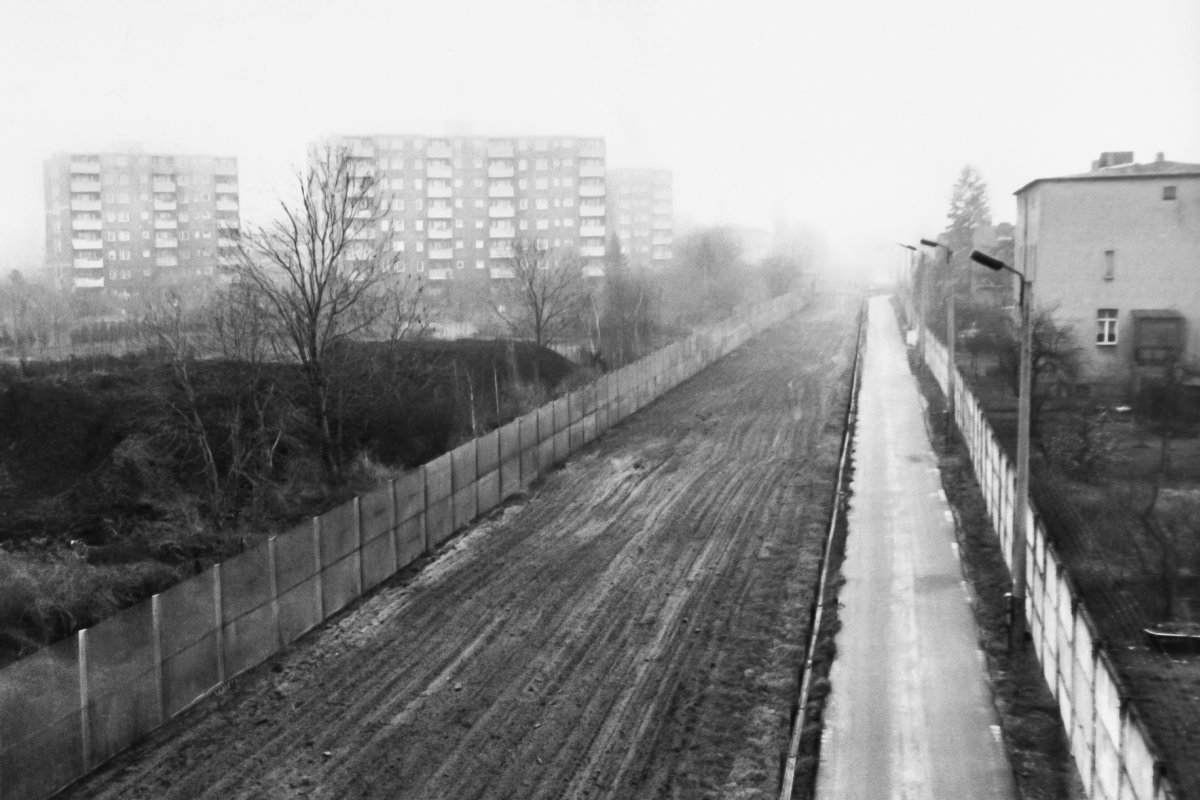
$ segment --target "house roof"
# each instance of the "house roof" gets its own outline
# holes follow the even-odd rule
[[[1146,163],[1128,163],[1093,170],[1089,172],[1064,176],[1035,179],[1013,193],[1018,195],[1040,183],[1055,182],[1174,177],[1200,177],[1200,164],[1163,160]]]

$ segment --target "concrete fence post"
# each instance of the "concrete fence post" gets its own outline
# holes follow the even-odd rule
[[[423,464],[420,468],[423,502],[422,526],[423,530],[424,546],[424,554],[427,556],[433,556],[435,549],[430,532],[430,527],[428,521],[430,504],[429,489],[426,467]]]
[[[82,774],[89,772],[92,767],[92,750],[90,716],[90,695],[88,683],[88,629],[84,628],[77,632],[77,652],[79,703],[81,734],[81,766]]]
[[[217,563],[211,568],[214,605],[215,640],[217,668],[217,681],[218,685],[224,684],[226,680],[224,627],[223,620],[223,587],[221,573],[221,564]]]
[[[398,509],[396,499],[396,479],[391,477],[388,481],[389,507],[389,537],[392,562],[394,566],[394,572],[398,572],[401,568],[399,561],[399,551],[397,542],[399,522],[398,517]]]
[[[321,546],[321,522],[319,516],[313,516],[311,526],[311,531],[314,565],[314,587],[316,595],[317,605],[320,611],[319,619],[323,621],[326,617],[323,586]]]
[[[272,625],[276,639],[276,650],[280,649],[284,644],[280,622],[280,612],[276,557],[276,536],[270,536],[267,541],[268,576],[272,621]]]
[[[352,508],[354,543],[352,552],[358,557],[358,567],[354,574],[356,583],[355,594],[356,599],[362,597],[364,584],[362,547],[363,543],[361,505],[360,496],[356,495],[352,501]]]
[[[162,640],[161,597],[159,593],[151,596],[152,640],[157,710],[157,725],[161,725],[167,720],[166,710],[165,687]]]

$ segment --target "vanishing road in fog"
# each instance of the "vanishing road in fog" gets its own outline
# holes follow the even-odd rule
[[[916,382],[909,369],[895,317],[885,297],[872,298],[854,451],[854,472],[841,602],[838,653],[831,674],[832,689],[822,744],[817,797],[821,800],[1016,798],[1012,775],[999,735],[967,589],[960,575],[953,520],[940,484],[938,466],[927,437]]]

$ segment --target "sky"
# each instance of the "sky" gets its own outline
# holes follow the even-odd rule
[[[1102,150],[1133,150],[1142,162],[1163,151],[1172,160],[1200,162],[1200,8],[1199,0],[1009,0],[857,0],[390,0],[58,0],[52,3],[5,0],[0,51],[0,270],[40,264],[43,236],[42,161],[56,151],[103,151],[137,142],[148,152],[234,155],[239,159],[243,218],[267,214],[293,166],[303,161],[307,142],[331,133],[437,133],[466,124],[477,135],[601,135],[607,140],[609,167],[646,166],[674,169],[676,214],[694,223],[730,223],[770,229],[779,221],[804,224],[820,235],[835,266],[869,273],[890,270],[902,253],[893,243],[933,237],[944,228],[951,187],[964,164],[974,165],[988,183],[995,219],[1015,219],[1014,191],[1032,179],[1085,171]]]

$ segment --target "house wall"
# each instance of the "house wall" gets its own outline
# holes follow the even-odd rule
[[[1200,358],[1200,175],[1036,182],[1018,196],[1017,263],[1034,281],[1037,308],[1056,307],[1055,318],[1075,329],[1088,381],[1126,389],[1132,376],[1133,340],[1133,309],[1173,309],[1185,316],[1185,360]],[[1118,310],[1117,344],[1097,345],[1097,312],[1104,307]],[[1176,200],[1163,200],[1163,187],[1176,186]],[[1112,251],[1113,272],[1109,277],[1105,251]]]

